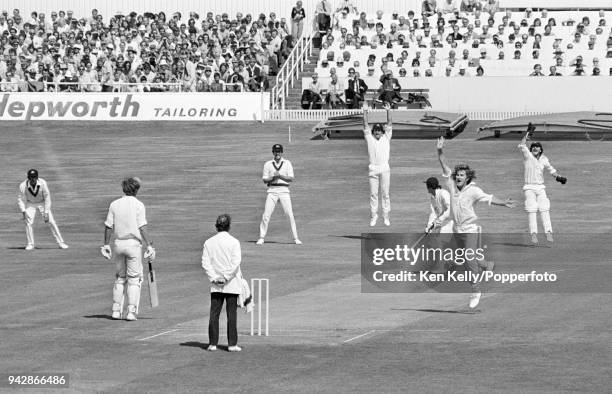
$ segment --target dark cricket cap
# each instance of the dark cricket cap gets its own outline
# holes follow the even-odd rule
[[[439,182],[437,178],[435,177],[430,177],[425,181],[427,188],[436,189],[439,187]]]
[[[278,152],[283,152],[283,146],[280,144],[275,144],[274,146],[273,144],[272,151],[273,153]]]
[[[35,169],[31,169],[27,172],[27,176],[29,179],[34,178],[38,178],[38,171]]]

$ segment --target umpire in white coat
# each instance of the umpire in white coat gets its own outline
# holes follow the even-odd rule
[[[228,349],[231,352],[237,352],[242,350],[237,344],[237,313],[238,297],[241,292],[241,283],[238,277],[240,271],[241,255],[241,249],[239,241],[229,234],[231,218],[228,214],[222,214],[217,219],[215,225],[218,233],[204,242],[201,265],[205,271],[211,284],[211,300],[209,326],[209,345],[207,350],[212,351],[217,350],[219,335],[219,318],[224,301],[226,302]]]

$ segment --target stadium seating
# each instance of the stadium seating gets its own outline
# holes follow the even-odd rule
[[[166,16],[163,12],[138,14],[134,12],[125,15],[121,13],[105,18],[93,9],[91,16],[77,16],[61,11],[46,15],[33,12],[29,15],[21,15],[18,9],[9,14],[6,10],[0,16],[0,91],[45,91],[50,90],[73,91],[257,91],[268,88],[270,75],[274,75],[291,50],[294,42],[284,18],[277,19],[273,12],[268,16],[261,14],[255,18],[238,13],[232,19],[228,14],[214,15],[210,12],[201,16],[192,11],[188,16],[177,13]]]
[[[478,66],[482,67],[485,76],[529,76],[539,64],[545,76],[550,74],[550,66],[557,65],[557,56],[562,60],[556,71],[562,75],[579,75],[588,76],[596,73],[607,76],[612,65],[612,11],[543,11],[534,12],[497,12],[492,16],[485,12],[435,14],[426,19],[416,18],[410,23],[406,15],[397,15],[395,19],[388,13],[381,16],[352,14],[336,17],[334,28],[322,39],[323,45],[315,71],[323,80],[328,77],[331,68],[335,68],[339,78],[344,78],[349,67],[354,67],[362,76],[380,76],[384,59],[388,58],[387,66],[397,78],[403,67],[408,77],[435,77],[458,76],[463,67],[466,76],[476,76]],[[367,41],[369,45],[356,45],[350,38],[355,25],[358,29],[359,41]],[[458,34],[469,37],[453,41],[448,37],[453,31],[452,25],[458,25]],[[382,41],[378,39],[376,28],[378,23],[383,24],[379,32],[386,37]],[[575,67],[576,58],[582,57],[581,67]],[[457,60],[449,62],[452,50]],[[398,65],[397,60],[400,56],[404,58],[403,64]],[[443,20],[443,29],[439,35],[438,26]],[[484,33],[482,27],[487,25],[492,26]],[[545,27],[552,19],[551,26],[549,32]],[[375,60],[368,65],[368,59],[373,56]],[[413,65],[414,58],[418,58],[418,64]],[[378,45],[371,45],[372,41],[379,41]],[[521,54],[519,59],[515,54],[516,50]],[[396,25],[396,29],[391,31],[392,24]],[[516,32],[510,24],[517,26]],[[405,39],[398,39],[401,33]],[[576,32],[579,39],[576,43]]]

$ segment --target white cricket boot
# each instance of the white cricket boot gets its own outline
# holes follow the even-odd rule
[[[481,292],[477,292],[471,294],[469,302],[469,308],[474,309],[479,303],[482,294]]]

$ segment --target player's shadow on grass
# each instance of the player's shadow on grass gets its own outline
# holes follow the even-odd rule
[[[370,239],[370,237],[364,237],[360,235],[330,235],[330,237],[344,238],[351,239]]]
[[[479,313],[482,311],[478,310],[455,310],[433,309],[428,309],[408,308],[391,308],[391,310],[396,311],[412,311],[430,313],[440,313],[463,314],[472,314]]]
[[[492,245],[510,246],[517,247],[533,248],[536,247],[549,247],[549,246],[542,244],[533,244],[528,242],[522,243],[502,242],[491,242]]]
[[[95,319],[114,320],[125,320],[125,318],[121,319],[113,319],[111,315],[99,314],[95,314],[97,315],[87,315],[83,316],[84,318],[91,319]],[[151,320],[155,318],[150,318],[138,316],[138,320]]]
[[[56,249],[61,250],[56,246],[36,246],[34,250],[41,250],[52,249]],[[9,246],[11,247],[6,247],[6,249],[11,250],[25,250],[25,246]]]
[[[98,314],[96,315],[89,315],[83,316],[84,318],[93,319],[99,319],[114,320],[111,315]]]
[[[181,343],[178,345],[188,347],[195,347],[204,350],[208,349],[209,343],[205,343],[194,341],[190,341],[188,342]],[[222,345],[217,345],[218,350],[223,350],[227,351],[229,347]]]
[[[295,243],[290,241],[285,242],[277,241],[270,241],[266,240],[264,244],[282,244],[286,245],[293,244]],[[250,240],[245,242],[248,242],[246,243],[256,244],[257,240]]]

